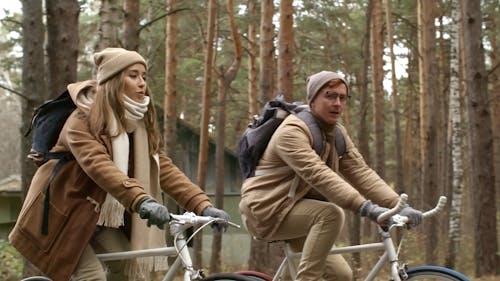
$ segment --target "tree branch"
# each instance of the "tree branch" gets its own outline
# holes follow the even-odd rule
[[[142,25],[141,26],[138,31],[139,33],[144,29],[150,26],[157,21],[164,18],[165,17],[172,14],[185,10],[190,10],[190,8],[180,8],[175,10],[174,10],[164,13],[148,22]]]
[[[11,87],[8,87],[4,85],[0,84],[0,88],[1,88],[10,92],[28,101],[31,100],[26,96],[22,94],[22,93],[10,88]]]

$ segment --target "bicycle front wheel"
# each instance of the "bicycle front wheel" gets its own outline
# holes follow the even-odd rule
[[[231,273],[218,273],[209,276],[201,280],[204,281],[251,281],[260,280],[258,279],[253,279],[252,277]]]
[[[412,281],[470,281],[470,279],[464,275],[454,270],[439,266],[420,266],[416,267],[410,268],[406,271],[408,278],[403,280]]]

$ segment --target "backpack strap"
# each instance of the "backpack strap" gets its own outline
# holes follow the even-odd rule
[[[63,153],[57,153],[59,154],[52,153],[52,159],[58,159],[57,163],[52,170],[47,184],[45,188],[45,195],[43,211],[42,219],[41,234],[46,236],[48,233],[49,220],[50,198],[50,186],[52,181],[63,165],[63,164],[76,158],[69,152],[65,152]]]
[[[303,110],[295,114],[296,116],[306,123],[313,137],[313,142],[312,146],[315,151],[320,156],[323,149],[323,138],[321,130],[315,118],[309,110]]]
[[[344,157],[343,156],[346,152],[346,146],[345,139],[341,130],[337,125],[334,129],[335,145],[338,157],[340,158]]]

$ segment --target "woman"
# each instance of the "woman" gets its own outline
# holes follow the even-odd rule
[[[352,271],[342,255],[328,255],[343,226],[345,217],[343,209],[347,209],[376,221],[379,215],[397,203],[399,196],[365,162],[348,135],[346,129],[338,123],[346,106],[349,94],[347,81],[340,75],[330,71],[322,71],[310,76],[307,81],[307,99],[311,113],[322,131],[324,138],[323,151],[318,155],[312,147],[312,135],[306,123],[292,114],[284,120],[274,133],[256,169],[256,176],[245,180],[242,187],[242,196],[239,208],[245,225],[250,233],[261,240],[282,240],[288,242],[292,249],[301,253],[296,280],[329,280],[344,281],[353,280]],[[346,144],[346,151],[342,157],[338,156],[335,145],[334,126],[341,128]],[[421,213],[407,206],[401,213],[408,216],[413,224],[420,223]]]
[[[64,164],[51,181],[48,214],[48,226],[41,232],[43,205],[49,176],[58,160],[51,160],[41,166],[36,172],[16,224],[9,238],[14,247],[45,274],[55,280],[106,280],[106,271],[108,271],[108,280],[123,280],[124,262],[108,263],[106,270],[96,257],[96,253],[160,247],[165,245],[163,225],[169,221],[169,212],[161,203],[161,190],[175,199],[182,208],[199,214],[229,219],[227,213],[212,206],[206,194],[180,171],[165,154],[161,147],[160,135],[151,94],[146,82],[147,64],[143,57],[135,52],[119,48],[107,48],[93,55],[97,70],[97,79],[68,85],[68,90],[77,107],[65,123],[53,152],[70,151],[75,160]],[[166,258],[139,258],[126,267],[131,279],[147,280],[149,272],[165,269]]]

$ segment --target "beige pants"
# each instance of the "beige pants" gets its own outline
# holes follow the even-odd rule
[[[352,271],[349,265],[341,255],[328,255],[344,224],[344,213],[342,209],[336,205],[332,203],[309,199],[303,199],[298,202],[284,219],[277,231],[270,239],[277,240],[283,240],[287,242],[295,252],[303,251],[299,263],[296,280],[301,281],[309,280],[312,281],[324,280],[333,281],[348,281],[353,279]]]
[[[94,235],[90,242],[85,249],[81,257],[77,267],[72,277],[71,281],[78,281],[83,280],[88,281],[127,280],[124,274],[124,271],[126,262],[122,261],[111,261],[107,262],[103,265],[96,256],[96,253],[101,253],[117,251],[124,251],[129,249],[129,242],[122,230],[114,228],[102,227]]]

